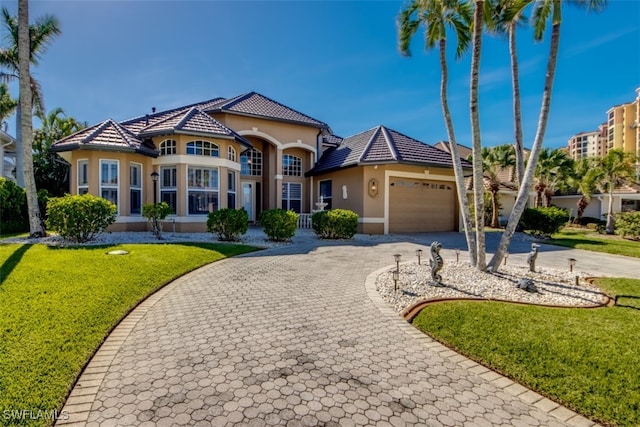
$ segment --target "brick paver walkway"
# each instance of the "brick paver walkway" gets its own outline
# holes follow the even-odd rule
[[[90,426],[249,425],[423,425],[514,426],[593,425],[590,421],[459,355],[418,332],[385,307],[364,284],[373,271],[393,263],[392,253],[413,251],[413,243],[382,243],[374,245],[333,244],[309,242],[216,262],[179,279],[157,293],[132,312],[110,336],[84,372],[64,407],[70,418],[64,423]]]

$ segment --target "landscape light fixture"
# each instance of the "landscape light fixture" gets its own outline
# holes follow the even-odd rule
[[[396,263],[396,271],[400,272],[399,271],[399,265],[401,258],[402,255],[400,254],[394,254],[394,259]]]
[[[509,253],[507,252],[505,252],[504,257],[504,265],[507,265],[507,259],[508,261]]]
[[[151,173],[151,177],[153,182],[153,189],[154,205],[157,205],[157,185],[159,177],[159,176],[158,172],[154,171]]]
[[[398,291],[397,290],[397,283],[399,279],[399,272],[400,271],[396,270],[392,272],[394,284],[394,292]]]
[[[421,261],[422,251],[423,253],[422,249],[417,249],[416,252],[416,254],[418,258],[418,264],[421,265]]]
[[[460,249],[458,248],[455,249],[456,258],[456,262],[459,262],[459,259]]]
[[[576,259],[572,258],[569,258],[568,261],[569,266],[570,270],[570,272],[573,272],[573,267],[574,267],[576,263]]]

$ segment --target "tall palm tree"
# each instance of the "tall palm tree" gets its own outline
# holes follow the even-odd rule
[[[448,69],[446,57],[447,45],[447,30],[451,29],[455,33],[457,41],[456,48],[456,54],[459,58],[468,48],[470,42],[469,29],[471,18],[471,8],[467,2],[456,0],[412,0],[401,12],[398,19],[399,33],[399,47],[402,54],[410,57],[410,42],[420,27],[425,26],[425,49],[432,49],[438,46],[441,72],[441,83],[440,87],[441,105],[448,136],[458,194],[458,200],[461,210],[471,265],[477,265],[477,253],[470,212],[469,203],[465,192],[461,190],[465,188],[463,170],[447,96],[448,86]]]
[[[541,40],[548,24],[551,20],[551,32],[549,53],[537,130],[528,162],[515,204],[510,215],[508,222],[497,249],[489,264],[493,269],[497,269],[501,264],[504,255],[508,248],[520,218],[526,206],[529,190],[533,181],[533,177],[546,130],[550,109],[552,90],[557,60],[560,37],[560,31],[562,19],[562,7],[564,3],[571,3],[589,10],[599,10],[606,4],[606,0],[539,0],[533,3],[533,16],[534,36],[535,40]]]
[[[30,68],[31,59],[29,49],[30,37],[28,11],[28,0],[18,0],[18,52],[20,104],[22,109],[21,122],[22,147],[24,163],[24,177],[30,229],[30,237],[41,237],[46,235],[40,214],[33,171],[32,145],[33,141],[32,116],[32,90]]]
[[[597,173],[596,166],[599,159],[590,157],[592,158],[584,158],[575,163],[573,174],[569,182],[581,195],[581,196],[577,203],[577,208],[576,215],[573,222],[576,224],[580,224],[585,211],[590,202],[593,195],[597,188],[596,183]]]
[[[635,160],[634,156],[619,149],[611,149],[604,158],[599,159],[594,170],[595,182],[600,191],[608,193],[608,203],[606,229],[606,234],[614,234],[613,193],[615,187],[634,177],[635,175]]]
[[[552,150],[548,148],[544,148],[540,153],[534,176],[535,180],[534,189],[536,191],[535,206],[538,207],[544,206],[549,207],[551,204],[551,199],[554,193],[558,190],[566,190],[570,185],[570,180],[574,170],[574,160],[565,152],[558,149]]]
[[[500,185],[501,185],[500,173],[509,168],[515,166],[515,150],[513,145],[506,144],[490,148],[483,147],[482,152],[482,156],[484,175],[488,179],[490,196],[491,194],[492,210],[491,227],[495,228],[499,228],[499,209],[498,202]]]
[[[522,183],[524,172],[524,150],[522,125],[521,102],[519,75],[519,64],[517,52],[517,42],[516,40],[517,28],[526,22],[526,17],[523,15],[525,10],[532,0],[499,0],[496,4],[494,9],[495,15],[495,31],[508,37],[509,50],[511,61],[511,71],[512,83],[514,132],[516,183],[518,186]]]
[[[2,7],[2,22],[9,45],[0,48],[0,81],[7,82],[19,79],[18,19],[10,14],[7,8]],[[37,19],[35,23],[28,28],[28,57],[31,65],[37,66],[41,55],[45,52],[52,40],[61,33],[59,22],[53,15],[45,15]],[[20,103],[16,112],[16,129],[17,151],[16,159],[17,169],[16,177],[18,185],[24,186],[23,168],[24,162],[22,155],[21,115],[23,111]],[[39,82],[30,75],[30,83],[33,96],[33,106],[38,114],[44,114],[44,104],[42,91]]]

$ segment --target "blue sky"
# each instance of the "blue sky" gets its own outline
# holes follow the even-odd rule
[[[442,118],[439,93],[440,73],[437,52],[424,53],[422,35],[416,35],[410,59],[400,56],[397,46],[396,17],[404,2],[400,1],[69,1],[31,1],[31,19],[49,12],[60,19],[63,34],[52,44],[33,73],[42,83],[47,109],[62,107],[68,115],[93,124],[109,118],[122,120],[150,112],[152,106],[160,110],[217,97],[230,97],[254,90],[329,124],[336,135],[349,136],[381,124],[430,144],[447,138]],[[640,85],[640,0],[610,0],[606,10],[597,14],[565,6],[559,58],[545,147],[561,147],[575,133],[594,129],[606,119],[606,111],[614,105],[633,100]],[[481,126],[483,145],[491,146],[512,141],[510,66],[506,40],[485,36],[481,66]],[[547,42],[534,44],[531,32],[523,28],[518,37],[521,66],[525,143],[529,147],[535,135],[548,49]],[[457,62],[451,58],[449,99],[459,142],[470,146],[468,98],[469,58]],[[3,2],[12,11],[17,11],[17,2]],[[10,133],[16,126],[10,122]]]

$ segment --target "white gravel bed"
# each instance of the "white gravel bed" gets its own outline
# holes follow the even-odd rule
[[[528,266],[502,266],[498,272],[493,274],[481,272],[465,263],[447,263],[439,273],[442,277],[442,286],[433,286],[431,276],[431,272],[427,259],[427,264],[418,265],[417,262],[401,264],[397,291],[394,291],[393,273],[395,266],[380,274],[376,280],[376,289],[381,296],[395,311],[400,312],[418,301],[429,299],[454,298],[478,298],[503,300],[548,305],[571,306],[591,306],[606,303],[606,296],[597,288],[585,282],[584,278],[593,275],[580,271],[569,272],[536,266],[536,273],[529,272]],[[533,293],[517,288],[517,281],[522,278],[532,279],[538,291]],[[575,276],[579,276],[579,286],[575,286]]]

